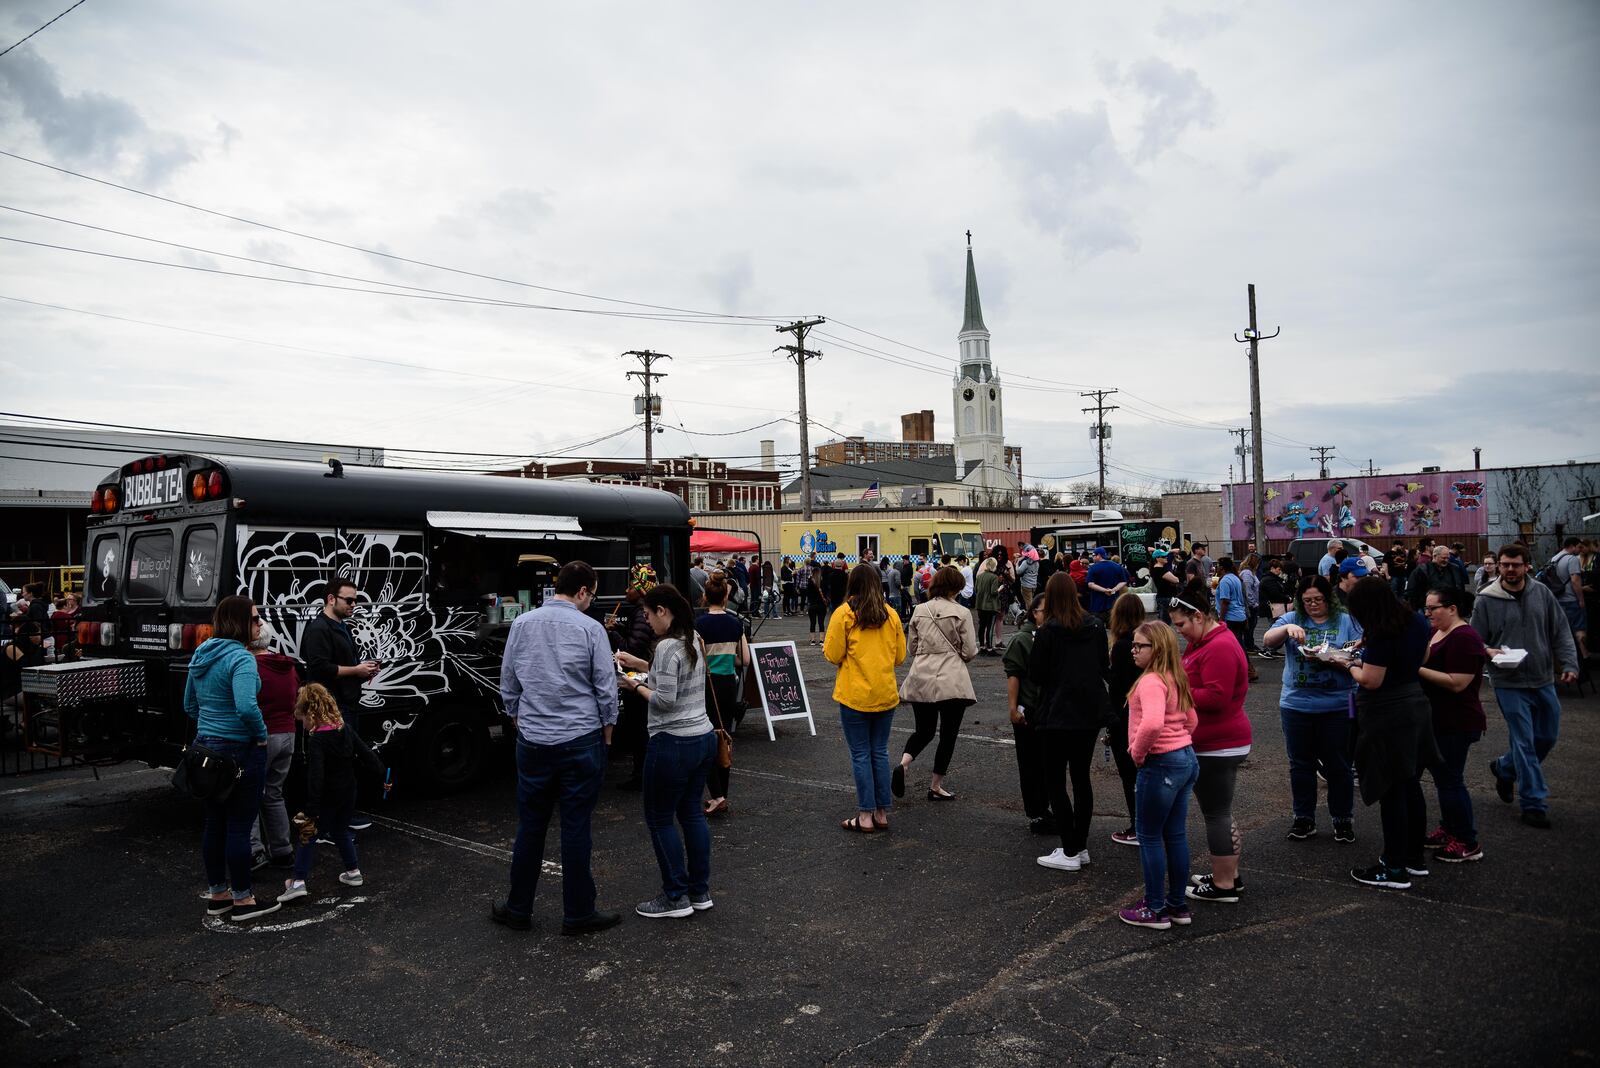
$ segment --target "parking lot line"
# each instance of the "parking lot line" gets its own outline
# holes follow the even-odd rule
[[[372,814],[371,819],[375,823],[419,838],[509,863],[512,858],[512,851],[451,835],[389,817]],[[541,870],[543,874],[557,877],[561,875],[560,864],[550,860],[543,860]]]

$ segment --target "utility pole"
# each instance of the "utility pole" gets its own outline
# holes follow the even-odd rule
[[[779,346],[772,351],[785,351],[798,367],[798,390],[799,396],[798,413],[800,438],[802,519],[809,524],[813,517],[811,478],[811,458],[809,452],[809,428],[805,369],[806,359],[820,359],[822,353],[805,348],[805,336],[809,330],[826,322],[825,318],[819,317],[809,320],[798,320],[786,326],[775,326],[776,333],[793,333],[796,344]]]
[[[1315,446],[1308,450],[1318,458],[1321,478],[1325,479],[1329,477],[1327,466],[1327,460],[1336,450],[1336,446]]]
[[[1104,401],[1107,396],[1114,394],[1119,391],[1114,389],[1079,392],[1082,397],[1094,396],[1095,400],[1095,407],[1081,409],[1084,413],[1095,412],[1097,421],[1090,429],[1090,436],[1098,441],[1098,507],[1104,509],[1106,505],[1106,486],[1105,443],[1110,434],[1110,427],[1104,423],[1104,412],[1117,410],[1119,406],[1105,405]]]
[[[1242,338],[1235,334],[1237,343],[1248,343],[1249,371],[1251,403],[1252,467],[1252,532],[1260,550],[1265,552],[1267,527],[1265,514],[1264,465],[1259,364],[1259,341],[1277,337],[1281,332],[1281,327],[1275,329],[1274,334],[1263,336],[1259,333],[1257,319],[1255,284],[1247,284],[1249,324]]]
[[[1373,460],[1369,458],[1366,473],[1368,477],[1374,477],[1380,472],[1374,465]]]
[[[642,402],[645,432],[645,486],[654,487],[653,450],[653,438],[655,431],[653,423],[656,395],[653,389],[654,379],[667,377],[666,373],[653,371],[652,366],[656,360],[671,360],[671,355],[645,350],[629,350],[621,355],[637,357],[643,365],[643,371],[626,371],[626,377],[637,377],[642,381],[644,390]]]

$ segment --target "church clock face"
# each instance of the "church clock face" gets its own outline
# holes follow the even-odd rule
[[[963,399],[969,401],[974,398],[974,390],[970,387],[963,390]]]

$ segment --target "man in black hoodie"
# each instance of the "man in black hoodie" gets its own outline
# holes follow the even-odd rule
[[[379,662],[372,660],[358,661],[355,641],[346,622],[353,615],[358,596],[357,586],[349,579],[333,578],[324,586],[324,611],[306,624],[300,639],[299,654],[305,664],[307,681],[322,684],[333,695],[345,722],[359,732],[361,686],[379,672]],[[364,830],[370,827],[370,818],[359,812],[352,815],[350,825],[351,830]]]

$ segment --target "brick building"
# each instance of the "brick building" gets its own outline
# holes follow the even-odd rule
[[[723,461],[691,456],[687,457],[653,460],[653,477],[647,481],[643,461],[578,460],[562,462],[532,462],[519,469],[493,472],[500,476],[577,480],[606,484],[638,486],[647,485],[679,495],[694,512],[756,511],[776,510],[781,504],[779,474],[774,467],[745,468],[731,467]],[[770,444],[763,442],[764,453]]]

